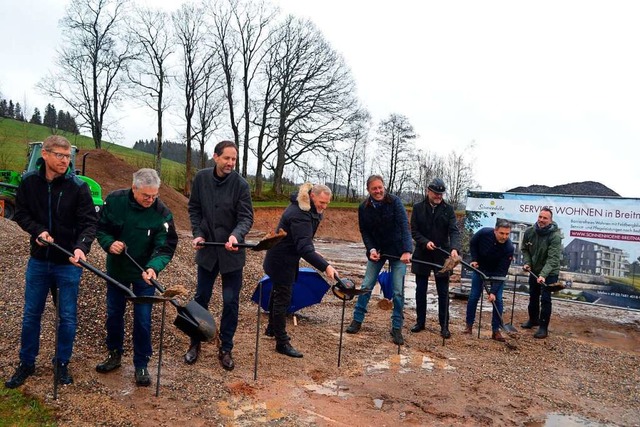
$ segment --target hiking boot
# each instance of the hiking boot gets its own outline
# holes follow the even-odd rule
[[[108,373],[121,366],[121,353],[118,349],[110,350],[105,360],[96,366],[96,371],[100,373]]]
[[[467,324],[464,329],[463,334],[468,334],[468,335],[472,334],[473,330],[472,332],[473,325],[469,325]]]
[[[531,329],[534,327],[539,326],[539,324],[537,321],[535,322],[530,319],[520,325],[524,329]]]
[[[219,352],[218,357],[222,367],[226,370],[228,371],[232,371],[234,369],[235,365],[230,351],[224,351],[220,349]]]
[[[30,376],[34,374],[35,370],[35,364],[27,364],[23,362],[20,362],[14,374],[9,380],[5,382],[5,387],[9,389],[13,389],[18,387],[22,385],[26,380]]]
[[[355,320],[352,320],[351,324],[347,327],[346,332],[346,333],[351,334],[355,334],[359,332],[361,328],[362,324],[362,323]]]
[[[451,338],[451,333],[448,328],[444,327],[446,328],[441,328],[440,334],[443,338],[447,339]]]
[[[540,326],[534,335],[534,338],[541,339],[547,338],[548,334],[548,332],[547,328]]]
[[[73,379],[68,369],[68,363],[59,362],[57,365],[57,380],[58,384],[63,385],[73,384]]]
[[[136,368],[135,373],[135,379],[136,385],[141,386],[149,386],[151,383],[151,378],[148,370],[145,366],[144,368]]]
[[[498,330],[499,331],[494,331],[492,334],[492,339],[497,341],[500,342],[505,342],[506,340],[502,335],[500,331]]]
[[[394,343],[398,345],[402,345],[404,344],[404,340],[400,329],[398,328],[392,328],[390,332],[391,335]]]
[[[425,330],[425,324],[423,323],[417,323],[409,330],[413,333],[416,333]]]

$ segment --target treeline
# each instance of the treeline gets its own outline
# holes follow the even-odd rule
[[[186,163],[187,146],[183,144],[171,141],[163,141],[162,146],[162,156],[163,158],[172,160],[182,164]],[[157,144],[156,138],[151,140],[139,140],[135,142],[133,149],[152,154],[156,154]],[[199,166],[201,165],[202,157],[202,151],[196,149],[192,151],[192,164]],[[209,167],[213,166],[213,162],[211,158],[205,159],[205,167]]]
[[[75,119],[68,111],[60,110],[56,112],[56,107],[52,104],[47,104],[43,118],[40,111],[36,106],[28,123],[30,123],[47,126],[51,129],[56,129],[69,132],[75,134],[79,134],[79,129]],[[19,102],[14,103],[12,99],[8,100],[0,97],[0,117],[14,119],[20,121],[26,122],[22,107]]]

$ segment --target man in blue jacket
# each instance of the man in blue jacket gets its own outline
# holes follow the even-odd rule
[[[240,292],[242,284],[243,269],[246,259],[245,249],[233,245],[241,243],[253,225],[253,210],[249,185],[245,179],[235,170],[238,152],[237,146],[231,141],[221,141],[214,149],[213,159],[216,167],[200,170],[196,175],[192,185],[188,208],[193,236],[192,245],[196,251],[197,277],[197,285],[195,301],[207,310],[213,291],[213,286],[217,276],[221,274],[223,307],[220,325],[220,337],[221,343],[218,353],[218,359],[223,369],[230,371],[234,369],[235,364],[232,357],[233,341],[238,322]],[[200,341],[192,337],[190,346],[184,357],[187,364],[196,363],[200,349]],[[207,246],[200,246],[199,243],[204,241],[225,242],[225,247]]]
[[[470,265],[479,270],[489,277],[502,277],[506,276],[514,254],[514,246],[510,239],[511,223],[504,219],[497,219],[495,228],[485,227],[476,232],[472,237],[470,243],[471,260]],[[503,308],[502,296],[504,281],[492,281],[490,287],[489,302],[495,302],[498,312],[494,310],[492,316],[492,338],[497,341],[504,342],[505,338],[500,334],[501,319]],[[483,278],[475,271],[472,276],[472,286],[467,306],[465,334],[471,334],[475,316],[477,304],[484,290]]]
[[[358,207],[359,225],[368,260],[361,290],[371,290],[375,284],[381,269],[388,259],[390,265],[393,288],[393,309],[391,319],[392,323],[390,332],[394,343],[401,346],[404,342],[401,330],[403,325],[404,287],[404,279],[406,272],[406,265],[410,262],[412,249],[413,249],[406,210],[399,198],[386,192],[383,179],[380,175],[371,175],[367,181],[367,190],[370,196]],[[364,293],[359,296],[354,311],[353,319],[346,332],[352,334],[358,333],[364,320],[371,293]],[[395,258],[389,258],[383,255],[390,255]]]
[[[98,226],[97,238],[100,245],[107,253],[107,274],[126,286],[131,286],[136,296],[152,296],[156,291],[150,279],[156,280],[158,275],[167,265],[173,257],[178,241],[172,214],[166,205],[158,198],[161,181],[155,169],[143,168],[134,173],[131,189],[115,190],[107,196]],[[109,352],[106,359],[95,367],[99,373],[109,373],[120,366],[124,340],[124,320],[126,301],[124,293],[114,285],[108,283],[106,296],[107,314],[106,327],[107,331],[106,344]],[[135,381],[138,386],[150,386],[151,380],[147,365],[152,354],[151,335],[151,324],[152,304],[133,304],[133,361],[135,369]],[[128,254],[136,260],[146,271],[142,272],[123,252],[126,248]]]
[[[286,237],[276,245],[267,251],[263,264],[265,273],[271,278],[273,285],[270,301],[269,322],[267,329],[267,334],[275,336],[276,342],[276,351],[290,357],[300,358],[304,356],[290,344],[290,338],[286,331],[286,318],[287,310],[291,303],[293,285],[296,280],[299,269],[299,262],[301,258],[319,270],[325,273],[330,280],[337,280],[336,270],[316,251],[313,242],[313,238],[323,217],[323,213],[330,202],[332,192],[327,186],[318,184],[313,185],[307,183],[302,185],[297,194],[292,195],[290,204],[282,214],[277,229],[287,233]]]
[[[70,167],[72,146],[63,136],[55,135],[45,139],[42,145],[42,158],[38,160],[38,169],[24,175],[16,194],[16,211],[14,219],[23,230],[30,234],[31,257],[28,262],[26,272],[25,299],[21,339],[20,362],[13,376],[4,384],[8,388],[15,388],[23,384],[27,378],[35,372],[35,361],[39,351],[39,342],[41,331],[41,320],[48,293],[57,292],[59,316],[57,359],[55,361],[58,384],[71,384],[73,379],[68,369],[68,364],[71,357],[77,326],[77,299],[82,269],[77,262],[86,258],[95,237],[97,216],[88,185],[75,176]],[[49,242],[54,242],[73,254],[71,258],[63,253],[40,242],[39,238]]]

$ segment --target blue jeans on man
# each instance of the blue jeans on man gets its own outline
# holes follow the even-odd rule
[[[57,264],[46,261],[30,258],[27,265],[26,275],[25,298],[21,338],[20,360],[26,364],[33,365],[39,352],[41,325],[41,321],[47,297],[52,288],[58,288],[59,327],[58,332],[58,362],[66,364],[71,358],[77,326],[77,300],[82,269],[70,264]]]
[[[125,293],[120,289],[114,285],[107,283],[107,317],[106,326],[107,332],[106,345],[109,350],[118,350],[121,355],[123,353],[124,333],[125,328],[124,319],[126,304]],[[133,347],[134,353],[133,360],[135,369],[146,368],[149,360],[152,354],[151,335],[151,320],[152,304],[142,304],[134,303],[133,306],[134,313],[133,318]],[[155,292],[154,286],[147,284],[144,280],[140,279],[128,283],[120,282],[126,286],[130,286],[136,296],[152,296]]]
[[[388,259],[390,267],[393,286],[393,309],[391,318],[393,329],[401,329],[403,324],[404,288],[404,280],[406,272],[406,264],[399,260]],[[375,285],[379,274],[385,263],[384,258],[376,262],[370,260],[368,261],[363,281],[361,287],[362,290],[371,290]],[[357,322],[362,323],[367,312],[367,306],[372,293],[368,292],[359,296],[356,303],[354,313],[353,320]]]
[[[479,300],[484,292],[484,286],[482,277],[477,272],[473,272],[472,276],[471,289],[467,305],[466,318],[466,324],[469,326],[473,325],[475,319],[477,304]],[[491,282],[487,285],[494,291],[495,298],[495,305],[499,311],[497,313],[494,307],[492,311],[492,331],[497,332],[501,326],[501,318],[503,310],[503,302],[502,298],[503,292],[504,282]]]
[[[233,348],[233,338],[237,328],[238,322],[240,292],[242,285],[242,268],[234,271],[221,274],[222,290],[223,309],[220,322],[220,332],[219,334],[221,342],[220,350],[223,352],[230,352]],[[207,310],[213,292],[213,288],[215,280],[219,273],[219,266],[217,263],[213,270],[210,271],[200,266],[197,267],[197,286],[194,300]],[[199,342],[192,338],[191,345],[195,345]]]

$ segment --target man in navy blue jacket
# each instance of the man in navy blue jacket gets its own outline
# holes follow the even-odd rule
[[[497,219],[495,228],[487,227],[481,229],[472,236],[470,243],[471,260],[470,265],[476,268],[489,277],[501,277],[506,276],[514,254],[514,246],[509,238],[511,229],[511,223],[504,219]],[[492,321],[492,338],[497,341],[504,342],[504,338],[499,331],[503,309],[502,296],[504,281],[492,281],[488,301],[494,301],[500,315],[493,310]],[[471,334],[475,316],[477,304],[483,292],[483,278],[475,271],[472,276],[472,287],[467,306],[465,334]]]
[[[361,289],[370,291],[374,286],[380,271],[388,258],[390,266],[393,285],[393,304],[391,334],[394,343],[400,345],[405,344],[401,331],[403,323],[404,289],[404,278],[406,271],[406,266],[411,260],[412,243],[406,210],[399,198],[390,194],[386,193],[383,180],[380,175],[371,175],[367,181],[367,189],[369,196],[359,207],[359,227],[367,253],[368,262]],[[364,293],[359,296],[355,307],[353,319],[346,332],[352,334],[357,333],[360,329],[366,313],[371,293]],[[382,255],[393,255],[393,260]]]

